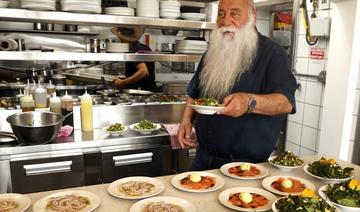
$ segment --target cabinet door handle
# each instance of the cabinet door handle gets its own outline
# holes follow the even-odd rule
[[[117,156],[113,156],[114,165],[117,166],[121,166],[135,164],[145,163],[152,162],[152,158],[153,154],[152,152],[146,152],[148,153],[144,153],[125,155]]]
[[[57,162],[45,163],[37,164],[25,165],[22,167],[26,170],[25,171],[26,176],[30,176],[46,174],[58,173],[65,172],[70,172],[71,170],[72,161],[63,161],[61,162]]]
[[[194,148],[190,149],[188,149],[187,154],[188,152],[188,157],[195,157],[196,155],[196,149]]]

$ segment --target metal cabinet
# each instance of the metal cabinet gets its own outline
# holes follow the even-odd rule
[[[181,149],[174,152],[174,156],[173,158],[175,165],[176,163],[177,170],[179,173],[187,171],[189,171],[190,168],[193,160],[194,160],[196,153],[196,149],[194,148],[190,148],[192,149]]]
[[[12,191],[19,193],[27,193],[72,187],[76,187],[85,185],[84,158],[82,152],[73,152],[57,154],[52,153],[51,155],[39,154],[26,154],[26,156],[16,156],[10,160],[10,165],[12,184]]]
[[[119,149],[113,147],[109,148],[101,148],[102,160],[102,179],[104,183],[108,183],[120,178],[131,176],[148,176],[152,177],[171,174],[172,170],[171,149],[169,145],[161,145],[157,146],[144,146],[137,148],[129,150]]]

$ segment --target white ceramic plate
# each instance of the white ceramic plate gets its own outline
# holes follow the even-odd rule
[[[23,212],[27,210],[31,204],[31,202],[30,198],[24,195],[15,193],[6,193],[4,194],[0,194],[0,201],[9,200],[15,201],[18,205],[15,209],[9,211],[12,212]]]
[[[89,205],[81,210],[81,212],[90,212],[94,210],[99,206],[101,202],[100,198],[96,195],[92,193],[87,191],[75,190],[68,190],[70,191],[65,191],[52,194],[44,197],[38,200],[33,206],[33,211],[36,212],[46,212],[48,211],[46,207],[48,203],[50,198],[55,197],[67,195],[72,195],[72,194],[88,198],[88,199],[90,203]]]
[[[161,125],[156,123],[153,124],[157,126],[155,127],[157,128],[148,130],[143,130],[135,129],[134,127],[140,123],[135,123],[131,125],[130,124],[129,128],[142,134],[147,135],[159,130],[161,127]]]
[[[157,197],[153,197],[142,200],[137,202],[130,208],[129,212],[143,212],[145,206],[151,203],[159,202],[163,202],[173,204],[179,206],[183,209],[183,212],[195,212],[196,210],[195,206],[193,204],[186,200],[180,198],[167,196],[161,196]]]
[[[348,180],[352,178],[353,174],[352,175],[351,177],[339,179],[333,178],[326,178],[318,176],[317,176],[313,174],[308,171],[309,165],[310,164],[308,164],[304,166],[304,169],[305,173],[313,177],[314,178],[315,178],[324,182],[333,184],[343,182]]]
[[[25,2],[21,4],[21,8],[35,10],[43,10],[47,11],[48,10],[52,11],[56,10],[55,4],[49,3],[45,3],[27,2],[25,4]]]
[[[128,130],[128,127],[123,125],[124,129],[125,130],[119,131],[109,131],[106,129],[112,125],[110,125],[105,127],[104,126],[103,130],[108,133],[112,136],[118,136],[122,134],[123,133]]]
[[[185,172],[174,176],[171,180],[171,184],[176,188],[183,191],[198,193],[209,192],[215,191],[219,189],[224,186],[225,182],[222,178],[215,174],[207,172]],[[191,174],[197,174],[201,176],[205,176],[214,177],[216,181],[214,186],[207,189],[190,189],[183,186],[180,182],[183,179],[190,175]]]
[[[264,177],[268,175],[268,170],[264,167],[260,165],[251,163],[247,163],[251,166],[255,166],[258,169],[260,170],[260,175],[256,176],[243,177],[239,176],[238,176],[234,174],[229,173],[228,169],[232,167],[239,166],[244,163],[246,163],[247,162],[231,162],[233,163],[228,163],[221,166],[220,171],[225,175],[233,178],[246,180],[250,180],[259,179]]]
[[[165,185],[160,181],[154,178],[146,177],[126,177],[128,178],[123,178],[115,181],[110,184],[109,185],[107,189],[108,192],[113,196],[124,199],[140,199],[149,197],[154,196],[160,193],[165,189]],[[123,193],[119,191],[118,186],[121,183],[125,183],[130,181],[137,181],[146,182],[154,185],[156,187],[151,192],[145,193],[139,196],[130,196]]]
[[[200,21],[205,19],[206,15],[207,14],[197,13],[181,13],[181,17],[186,20]]]
[[[214,114],[220,109],[224,108],[225,107],[217,106],[204,106],[188,104],[188,106],[189,106],[194,109],[194,110],[200,114],[208,115],[212,115]],[[185,53],[184,51],[183,53]]]
[[[358,207],[350,207],[341,205],[332,201],[328,197],[325,193],[324,191],[326,191],[328,185],[325,185],[321,187],[320,188],[318,192],[321,198],[325,199],[328,202],[330,202],[337,207],[343,212],[354,211],[360,211],[360,208]]]
[[[268,158],[268,162],[275,167],[276,167],[281,170],[284,171],[291,171],[295,169],[299,168],[303,166],[303,164],[299,166],[285,166],[276,164],[271,161],[272,160],[278,156],[273,156]]]
[[[262,182],[262,186],[267,190],[276,194],[284,196],[287,195],[291,194],[292,195],[299,195],[303,192],[298,192],[290,193],[284,192],[274,189],[271,185],[272,183],[280,178],[285,178],[283,179],[290,178],[295,179],[300,181],[301,183],[305,184],[305,188],[313,190],[317,189],[316,188],[316,186],[312,183],[309,181],[302,178],[300,178],[292,176],[272,176],[265,178]]]
[[[281,198],[280,198],[277,200],[273,202],[272,207],[273,208],[271,208],[273,212],[279,212],[279,211],[276,207],[275,205],[278,200],[279,202],[279,200],[287,197],[283,197]],[[338,209],[336,209],[335,212],[340,212],[340,210]],[[328,202],[331,206],[333,204],[331,204]]]
[[[259,188],[247,187],[234,187],[236,188],[232,188],[222,191],[219,195],[219,201],[225,206],[232,209],[239,211],[252,211],[250,212],[259,211],[263,211],[270,210],[273,202],[277,200],[277,197],[271,193],[265,190]],[[251,208],[244,208],[233,205],[229,200],[230,193],[231,194],[238,193],[240,192],[244,192],[255,193],[261,195],[265,197],[269,200],[269,203],[264,206],[255,209]]]

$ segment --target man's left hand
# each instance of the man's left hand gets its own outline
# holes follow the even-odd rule
[[[248,94],[244,93],[234,93],[224,98],[223,102],[223,106],[224,104],[225,108],[221,109],[216,113],[218,114],[225,115],[233,117],[239,117],[248,112],[248,105],[249,99]]]

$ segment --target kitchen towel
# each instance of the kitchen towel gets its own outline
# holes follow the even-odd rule
[[[169,134],[170,136],[171,146],[173,150],[182,149],[181,146],[178,141],[177,136],[177,132],[180,125],[181,124],[163,124],[163,125]],[[196,140],[196,135],[195,130],[193,127],[192,130],[190,137],[190,141],[194,144],[195,147],[197,141]]]

